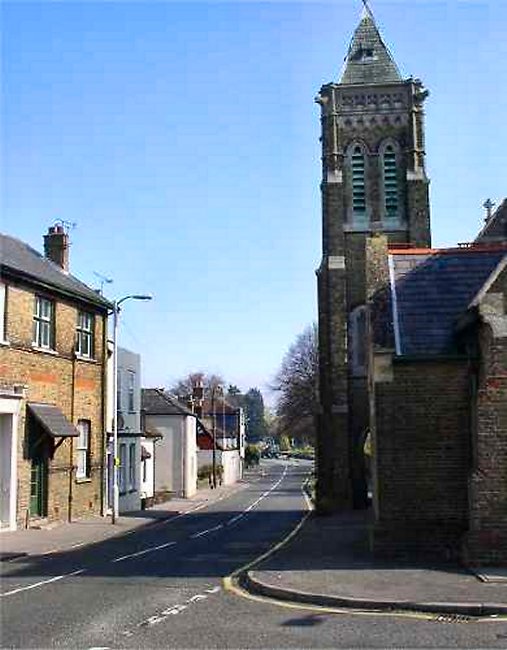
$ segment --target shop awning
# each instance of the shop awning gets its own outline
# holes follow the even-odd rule
[[[47,434],[54,438],[79,437],[79,432],[75,426],[69,421],[58,407],[52,405],[28,403],[27,407],[29,411],[43,428]]]

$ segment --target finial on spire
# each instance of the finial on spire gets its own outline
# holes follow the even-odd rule
[[[362,0],[363,8],[362,13],[362,17],[369,17],[373,18],[373,15],[368,3],[368,0]]]

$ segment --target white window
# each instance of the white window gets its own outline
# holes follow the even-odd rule
[[[6,313],[6,286],[0,282],[0,341],[5,341],[6,339],[5,333]]]
[[[134,491],[136,488],[136,444],[132,442],[129,446],[129,487],[128,485],[130,491]]]
[[[126,479],[127,463],[126,444],[122,442],[119,446],[119,466],[118,470],[119,476],[119,490],[120,494],[126,494]]]
[[[80,356],[88,358],[92,358],[94,353],[93,349],[94,345],[94,319],[93,314],[85,312],[79,311],[78,315],[76,333],[76,353]]]
[[[37,296],[35,298],[34,325],[34,337],[33,341],[36,346],[48,349],[54,349],[55,310],[53,301]]]
[[[128,412],[135,412],[135,372],[129,370],[127,374],[128,378]]]
[[[77,426],[79,433],[77,444],[77,465],[76,478],[80,479],[90,477],[90,438],[91,424],[89,420],[79,420]]]
[[[120,369],[118,369],[117,374],[117,408],[118,412],[122,412],[122,373]]]

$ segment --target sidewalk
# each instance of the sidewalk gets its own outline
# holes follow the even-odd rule
[[[470,616],[507,615],[507,571],[483,571],[482,578],[457,565],[428,565],[377,560],[373,558],[368,547],[369,513],[355,512],[319,518],[312,513],[295,536],[277,551],[239,577],[240,584],[249,591],[278,599],[330,607],[381,610],[408,610]]]
[[[201,489],[190,499],[174,498],[149,509],[121,514],[116,524],[112,525],[110,516],[105,517],[95,516],[76,520],[70,523],[57,523],[41,529],[24,529],[0,533],[0,561],[8,561],[28,555],[40,555],[69,550],[135,531],[143,527],[156,524],[203,507],[226,497],[248,485],[249,477],[229,486],[221,486],[214,490],[207,488]]]

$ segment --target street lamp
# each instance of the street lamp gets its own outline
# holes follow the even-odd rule
[[[121,304],[129,299],[146,301],[152,299],[152,295],[139,295],[135,294],[125,296],[119,300],[113,301],[113,400],[112,426],[113,442],[113,468],[112,484],[113,488],[112,519],[112,525],[117,522],[119,511],[119,495],[118,472],[119,465],[118,450],[118,393],[118,334],[120,307]]]

